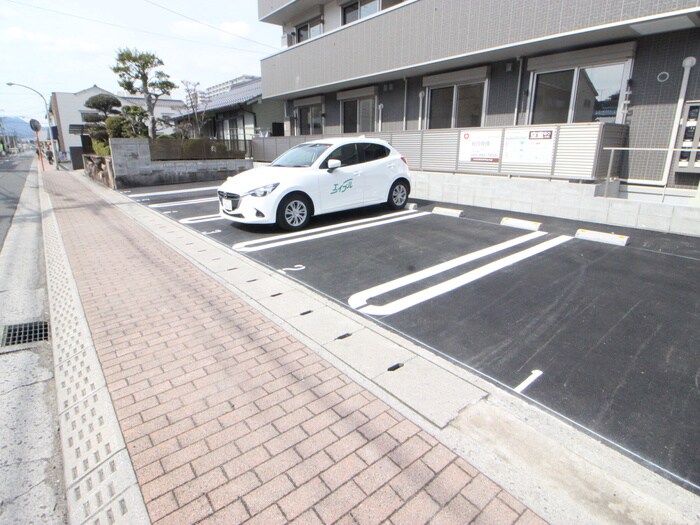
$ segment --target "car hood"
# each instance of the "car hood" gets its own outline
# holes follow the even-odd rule
[[[296,168],[274,167],[268,166],[249,170],[228,178],[219,189],[231,193],[243,194],[260,187],[275,183],[280,183],[296,174],[305,168]]]

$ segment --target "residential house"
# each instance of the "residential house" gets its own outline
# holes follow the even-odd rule
[[[58,131],[59,151],[68,153],[75,169],[82,168],[83,139],[80,138],[84,134],[85,114],[98,114],[95,110],[85,107],[85,102],[94,95],[105,94],[116,96],[121,102],[122,106],[135,105],[145,108],[143,97],[120,94],[116,94],[95,85],[75,93],[61,92],[53,92],[51,96],[50,110],[54,117],[57,124]],[[171,120],[180,113],[185,105],[183,101],[162,96],[157,102],[155,115],[157,119]],[[173,131],[171,127],[164,127],[161,132],[169,134]]]

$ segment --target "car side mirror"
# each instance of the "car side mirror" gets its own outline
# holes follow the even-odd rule
[[[332,159],[328,161],[328,171],[330,172],[340,167],[341,167],[341,161],[337,159]]]

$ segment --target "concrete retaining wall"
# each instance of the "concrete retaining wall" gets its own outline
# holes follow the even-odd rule
[[[116,188],[173,184],[191,182],[221,180],[251,168],[253,164],[251,159],[192,160],[184,161],[151,161],[148,139],[110,139],[113,163],[115,184]]]
[[[413,183],[411,194],[413,198],[498,209],[598,223],[688,235],[700,236],[700,201],[688,198],[686,205],[676,204],[634,201],[618,198],[626,193],[620,192],[619,181],[611,182],[606,195],[605,183],[570,183],[565,181],[528,179],[432,172],[412,171]]]

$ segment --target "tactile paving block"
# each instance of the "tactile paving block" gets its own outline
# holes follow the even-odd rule
[[[51,315],[52,340],[54,355],[55,379],[59,411],[59,421],[63,455],[69,520],[72,525],[84,524],[97,525],[137,525],[150,523],[145,505],[123,437],[83,310],[78,291],[59,232],[57,222],[49,199],[45,192],[41,191],[47,282]]]
[[[60,411],[68,410],[73,405],[105,386],[105,381],[96,353],[93,349],[83,349],[78,353],[55,364],[55,379],[57,390],[58,406]]]
[[[111,524],[119,523],[128,524],[137,524],[150,523],[139,488],[136,484],[136,480],[128,453],[124,450],[102,463],[77,483],[73,484],[67,492],[67,499],[70,523]]]
[[[117,421],[107,389],[104,387],[79,402],[60,414],[61,436],[65,459],[64,467],[67,485],[76,482],[106,460],[116,452],[125,448],[125,444],[119,427],[114,428],[109,420]]]

